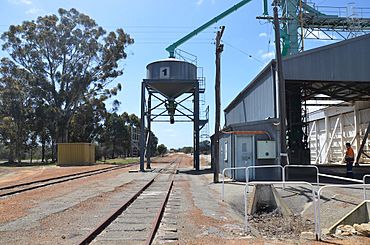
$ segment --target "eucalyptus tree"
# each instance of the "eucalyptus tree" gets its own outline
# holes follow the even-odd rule
[[[163,144],[161,144],[157,146],[157,151],[159,155],[163,157],[167,152],[168,151],[166,146]]]
[[[58,142],[68,142],[68,138],[71,121],[74,115],[82,105],[94,98],[104,101],[117,93],[121,88],[120,84],[111,84],[115,79],[123,73],[123,69],[119,65],[119,61],[127,57],[126,47],[134,42],[132,38],[120,28],[113,32],[108,33],[90,17],[73,9],[67,10],[59,8],[58,15],[47,15],[32,21],[25,21],[19,25],[12,25],[1,37],[4,43],[1,48],[9,53],[9,57],[1,60],[3,65],[15,66],[27,73],[29,90],[35,97],[50,108],[50,113],[54,119],[55,127],[55,137]]]
[[[74,142],[97,142],[103,130],[103,124],[107,114],[105,103],[103,101],[96,98],[92,98],[84,103],[73,116],[71,120],[71,129],[69,132],[69,138]]]
[[[100,142],[112,159],[117,156],[125,154],[129,150],[129,146],[127,142],[129,142],[129,133],[128,128],[124,120],[124,118],[116,113],[107,113],[105,122],[104,122],[102,135],[100,139]]]
[[[5,61],[0,64],[0,70],[1,74],[0,81],[0,138],[2,142],[8,149],[9,153],[8,158],[9,162],[13,162],[16,160],[20,163],[27,144],[28,137],[30,133],[30,121],[32,113],[32,101],[27,87],[28,79],[28,74],[23,70],[11,63],[7,63]]]

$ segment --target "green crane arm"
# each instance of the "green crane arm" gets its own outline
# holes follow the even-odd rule
[[[226,16],[253,0],[243,0],[220,14],[204,24],[196,29],[177,41],[166,48],[166,51],[168,51],[170,56],[168,57],[173,58],[175,57],[174,53],[176,48],[202,31]]]

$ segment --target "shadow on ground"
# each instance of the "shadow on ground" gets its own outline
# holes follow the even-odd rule
[[[49,166],[56,165],[56,163],[54,162],[47,162],[49,163],[43,162],[34,162],[30,163],[30,162],[13,163],[7,162],[2,162],[4,163],[0,163],[0,167],[26,167],[43,166]]]
[[[178,173],[193,175],[200,175],[213,173],[213,170],[211,168],[207,168],[207,169],[198,170],[198,171],[193,169],[181,170],[178,171]]]

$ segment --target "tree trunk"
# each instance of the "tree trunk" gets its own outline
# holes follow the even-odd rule
[[[33,158],[33,152],[31,147],[30,149],[30,163],[32,166]]]
[[[9,150],[8,161],[10,163],[14,163],[15,161],[15,153],[13,148],[10,144]]]
[[[45,161],[45,141],[43,141],[42,144],[42,163],[46,162]]]
[[[115,145],[113,142],[112,151],[111,159],[114,159],[115,151]]]
[[[51,147],[51,156],[52,162],[55,162],[55,142],[52,138]]]

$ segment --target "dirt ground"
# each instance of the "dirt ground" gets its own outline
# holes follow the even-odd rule
[[[111,166],[112,165],[97,165],[89,166],[67,167],[61,167],[53,165],[48,166],[26,167],[0,167],[0,187],[9,186],[9,185],[18,184],[29,182],[37,180],[50,178],[59,176],[64,175],[72,174],[77,172],[81,172],[99,169],[104,168]]]
[[[119,202],[129,195],[138,186],[154,176],[152,172],[143,173],[139,172],[129,173],[129,169],[137,171],[138,165],[133,167],[75,180],[30,191],[0,199],[0,244],[76,244],[117,207],[112,204]],[[160,244],[281,244],[325,244],[311,240],[300,239],[296,237],[271,238],[262,236],[258,237],[243,232],[243,222],[244,216],[237,210],[226,202],[220,202],[220,194],[213,188],[212,175],[209,170],[203,169],[198,173],[193,170],[192,156],[183,154],[178,173],[175,178],[174,189],[179,195],[181,202],[177,215],[177,226],[178,240],[174,241],[160,242]],[[55,167],[0,168],[0,186],[6,186],[12,184],[51,177],[99,168],[103,166],[97,166],[61,168]],[[332,239],[324,242],[334,244],[370,244],[368,238],[351,237],[346,239]],[[171,155],[153,160],[152,168],[161,167],[175,160],[177,156]],[[201,166],[206,167],[207,157],[202,157]]]

